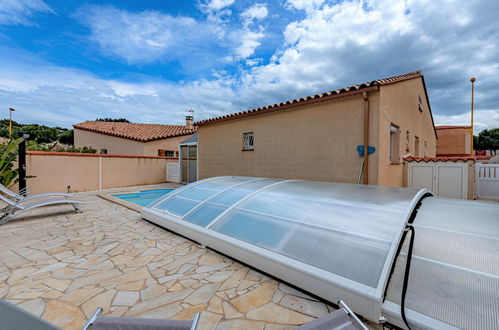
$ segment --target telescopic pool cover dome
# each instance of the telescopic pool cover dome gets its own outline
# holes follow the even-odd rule
[[[384,315],[400,320],[395,307],[400,305],[400,286],[405,259],[394,266],[403,233],[408,222],[414,219],[416,209],[422,199],[430,194],[425,190],[293,180],[241,177],[216,177],[196,182],[176,190],[150,204],[142,213],[144,218],[268,273],[332,302],[342,299],[348,302],[354,311],[375,322],[384,321]],[[390,282],[388,309],[383,303],[391,271],[398,280]]]

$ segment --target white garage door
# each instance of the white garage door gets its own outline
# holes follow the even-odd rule
[[[426,188],[432,191],[435,195],[443,197],[467,199],[467,188],[468,168],[467,163],[433,162],[412,162],[408,164],[408,186],[416,188]]]

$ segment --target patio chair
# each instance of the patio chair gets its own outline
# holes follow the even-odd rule
[[[8,205],[0,210],[0,225],[4,224],[9,221],[12,217],[16,216],[26,211],[36,208],[46,206],[66,204],[72,205],[77,212],[80,212],[78,205],[84,203],[81,201],[69,199],[46,199],[31,203],[23,204],[23,201],[15,201],[11,200],[0,194],[0,200],[6,203]]]
[[[103,309],[98,307],[94,313],[81,330],[158,330],[195,330],[197,326],[199,318],[199,313],[195,313],[193,320],[150,319],[144,318],[109,317],[111,316],[103,317],[101,316]]]
[[[47,197],[51,196],[58,197],[72,197],[72,195],[67,193],[52,192],[36,194],[31,195],[27,196],[23,196],[23,192],[27,192],[26,188],[22,190],[17,194],[1,184],[0,185],[0,192],[7,196],[7,197],[16,201],[26,201],[31,199]]]
[[[28,312],[4,300],[0,300],[0,319],[1,329],[10,330],[24,330],[28,329],[47,330],[60,330],[60,328],[40,318],[35,315]]]
[[[320,318],[316,319],[296,328],[296,330],[357,330],[369,330],[341,299],[338,303],[339,309],[331,313]]]
[[[102,309],[98,308],[87,322],[82,329],[97,330],[192,330],[196,329],[197,324],[199,317],[199,313],[196,313],[192,321],[188,320],[149,319],[139,318],[105,317],[101,317]],[[30,329],[43,330],[61,330],[60,328],[20,308],[4,300],[0,300],[0,328],[3,330],[26,330]]]

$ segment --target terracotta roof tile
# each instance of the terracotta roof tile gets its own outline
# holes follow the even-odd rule
[[[74,128],[118,137],[143,142],[147,142],[171,137],[187,135],[197,132],[197,125],[192,129],[188,129],[182,125],[170,125],[154,124],[132,123],[110,122],[90,121],[86,121],[81,123],[73,125]]]
[[[196,122],[196,125],[201,126],[217,122],[231,120],[280,110],[295,106],[299,103],[311,103],[320,102],[339,97],[352,95],[361,93],[370,89],[376,89],[380,86],[387,85],[411,79],[423,77],[421,70],[408,73],[404,74],[355,85],[309,96],[299,98],[266,106],[243,111],[203,120]]]
[[[469,129],[472,127],[470,126],[457,126],[445,125],[441,125],[439,126],[435,126],[436,131],[437,130],[448,129]]]
[[[460,161],[479,160],[487,160],[493,157],[494,156],[468,156],[465,155],[461,156],[448,156],[426,157],[415,157],[411,156],[403,158],[405,162],[406,161],[413,162],[411,161],[420,162],[428,162],[433,161],[431,162],[444,161],[444,162],[451,161],[456,162]]]

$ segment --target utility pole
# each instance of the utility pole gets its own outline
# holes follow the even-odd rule
[[[9,108],[10,114],[9,131],[9,139],[12,139],[12,112],[13,112],[16,110],[12,107]]]
[[[471,98],[471,134],[470,151],[470,155],[473,156],[474,154],[474,84],[476,80],[475,76],[470,79],[471,85],[472,83]]]
[[[19,193],[24,196],[26,196],[26,144],[26,140],[29,136],[29,135],[21,132],[18,136],[23,138],[23,139],[19,145],[18,148],[18,163],[19,167],[18,170],[19,182],[18,180],[19,186]]]

